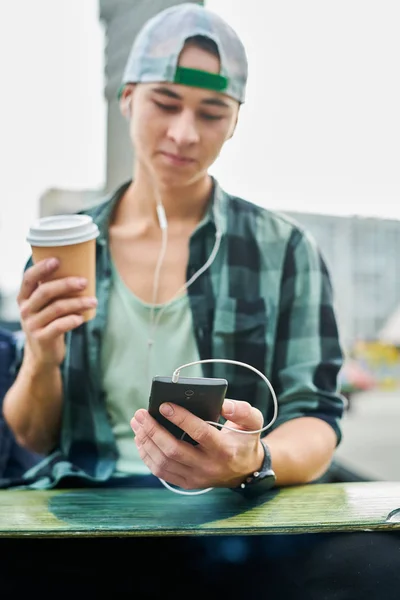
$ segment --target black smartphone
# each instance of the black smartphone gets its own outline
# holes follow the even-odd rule
[[[197,443],[192,438],[176,425],[172,423],[161,414],[159,410],[160,405],[165,402],[173,403],[183,407],[191,412],[198,417],[206,421],[219,422],[222,406],[228,386],[227,380],[222,378],[189,378],[179,377],[178,383],[173,382],[171,377],[158,376],[153,378],[152,382],[148,409],[150,414],[171,433],[177,438],[188,442],[194,445]]]

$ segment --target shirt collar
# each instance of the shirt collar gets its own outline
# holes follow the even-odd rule
[[[206,213],[203,219],[199,225],[204,226],[211,222],[216,229],[218,227],[223,236],[227,230],[227,205],[229,197],[227,193],[223,190],[215,178],[212,176],[213,185],[213,189],[210,203]],[[99,229],[99,235],[97,239],[98,244],[103,245],[107,244],[109,227],[113,211],[132,181],[132,179],[123,184],[95,209],[94,215],[94,219]]]

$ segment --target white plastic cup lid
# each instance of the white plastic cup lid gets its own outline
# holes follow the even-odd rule
[[[89,215],[67,214],[69,215],[58,215],[41,218],[34,222],[30,228],[27,238],[27,242],[32,246],[49,247],[71,245],[88,241],[96,238],[99,234],[99,230],[97,226]]]

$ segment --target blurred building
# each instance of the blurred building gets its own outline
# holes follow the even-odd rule
[[[400,273],[397,265],[400,254],[400,221],[388,219],[368,218],[356,216],[347,217],[291,212],[286,213],[305,226],[312,232],[320,246],[330,268],[335,290],[336,304],[344,340],[347,344],[357,340],[374,340],[380,338],[380,333],[388,320],[400,304]]]

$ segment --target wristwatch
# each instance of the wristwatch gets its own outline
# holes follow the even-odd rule
[[[262,440],[260,440],[264,450],[264,459],[260,470],[247,477],[239,486],[230,489],[236,492],[247,498],[253,498],[258,496],[271,489],[275,485],[276,479],[276,475],[272,468],[271,457],[269,449],[266,443]]]

